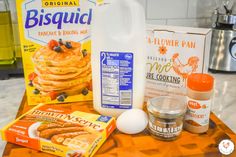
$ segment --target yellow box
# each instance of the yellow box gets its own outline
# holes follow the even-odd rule
[[[90,29],[92,18],[92,8],[96,5],[96,1],[86,0],[75,1],[73,0],[64,0],[60,1],[56,0],[17,0],[17,8],[22,54],[26,88],[29,105],[35,105],[39,103],[54,103],[71,102],[92,100],[92,92],[91,69],[90,61],[91,51]]]
[[[116,128],[115,123],[115,119],[111,117],[77,111],[73,111],[69,108],[66,108],[59,105],[44,105],[42,104],[35,107],[6,126],[1,130],[2,139],[12,143],[38,150],[52,154],[60,156],[92,156],[100,147],[108,137],[114,130]]]

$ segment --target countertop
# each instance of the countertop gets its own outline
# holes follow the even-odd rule
[[[212,110],[224,123],[236,133],[236,113],[235,115],[236,107],[236,74],[212,74],[215,78],[215,87],[213,99]],[[1,101],[0,110],[0,126],[1,128],[15,118],[17,111],[24,93],[25,87],[23,78],[12,78],[8,80],[0,80],[0,103]],[[2,154],[2,150],[3,152],[5,146],[5,142],[1,141],[0,142],[0,154]]]

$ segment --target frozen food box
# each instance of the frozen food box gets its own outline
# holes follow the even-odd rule
[[[44,152],[60,156],[92,156],[99,148],[113,131],[116,128],[115,123],[115,119],[111,117],[99,115],[77,111],[71,111],[71,109],[65,108],[61,106],[57,105],[38,105],[28,112],[21,116],[1,130],[2,139],[12,143],[27,147]]]
[[[146,99],[162,95],[186,95],[186,81],[189,74],[194,73],[203,73],[207,72],[208,68],[210,46],[211,40],[211,29],[197,28],[184,27],[170,26],[165,26],[147,25],[147,57],[146,78],[146,82],[145,101]]]
[[[96,0],[17,0],[17,8],[22,54],[26,88],[29,105],[35,105],[39,103],[56,103],[92,100],[92,93],[91,70],[90,59],[91,51],[90,29],[93,13],[93,8],[96,4]],[[98,0],[100,4],[103,0]]]

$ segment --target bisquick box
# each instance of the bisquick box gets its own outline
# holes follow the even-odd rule
[[[103,0],[23,0],[17,0],[17,9],[21,44],[25,81],[28,104],[31,105],[35,105],[39,103],[58,103],[84,101],[92,100],[92,88],[90,59],[91,53],[90,29],[93,16],[93,8],[95,7],[96,3],[101,4]]]
[[[115,123],[115,119],[111,117],[88,113],[77,111],[70,111],[72,110],[58,105],[54,105],[39,105],[34,108],[18,118],[14,121],[6,126],[1,130],[2,139],[15,144],[27,147],[33,149],[63,157],[68,156],[86,156],[84,157],[92,156],[100,147],[108,137],[114,130],[116,128]]]
[[[186,83],[188,75],[192,73],[206,73],[208,70],[209,57],[211,38],[212,33],[211,29],[197,28],[183,27],[171,26],[167,26],[147,25],[147,57],[146,80],[146,89],[145,96],[146,100],[149,98],[155,97],[161,95],[186,95]]]

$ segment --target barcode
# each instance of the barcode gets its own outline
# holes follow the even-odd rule
[[[131,105],[131,100],[132,102],[131,98],[132,100],[132,94],[131,96],[132,92],[130,91],[120,91],[120,104],[123,105]]]

